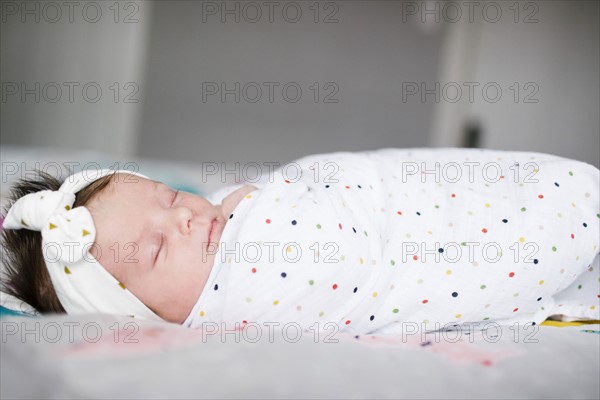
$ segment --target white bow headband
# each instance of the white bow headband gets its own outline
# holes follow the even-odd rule
[[[42,232],[42,251],[50,277],[59,300],[67,314],[102,313],[130,316],[163,321],[104,268],[88,251],[96,239],[96,230],[90,211],[84,206],[72,208],[75,201],[75,194],[95,181],[112,173],[126,173],[145,178],[146,176],[132,171],[103,169],[95,171],[84,170],[68,177],[57,191],[46,190],[28,194],[17,200],[8,212],[3,224],[4,229],[26,229]]]

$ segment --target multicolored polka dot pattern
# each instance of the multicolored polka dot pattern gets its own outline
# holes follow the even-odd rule
[[[204,322],[295,322],[306,328],[316,323],[335,322],[343,331],[359,333],[394,332],[401,329],[401,322],[421,323],[424,329],[435,329],[444,324],[474,322],[539,323],[561,308],[554,297],[579,278],[596,292],[568,311],[598,319],[598,269],[590,266],[600,247],[598,169],[588,164],[547,154],[473,149],[386,149],[368,152],[320,154],[296,160],[304,173],[299,181],[286,180],[276,172],[272,182],[262,182],[251,198],[246,198],[236,207],[223,233],[221,245],[208,284],[184,325],[198,327]],[[332,181],[316,180],[313,166],[334,163],[337,168]],[[448,165],[460,165],[462,176],[458,181],[432,172],[438,162],[440,172]],[[259,244],[263,252],[259,260],[244,257],[244,248],[249,249]],[[483,172],[487,164],[502,172],[495,181]],[[415,174],[405,174],[407,166],[419,168]]]

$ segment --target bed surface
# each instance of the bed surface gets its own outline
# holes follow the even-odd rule
[[[434,334],[398,336],[353,336],[337,334],[327,339],[321,334],[316,343],[314,332],[304,332],[294,344],[297,337],[292,330],[287,337],[277,331],[270,337],[266,329],[257,341],[257,335],[213,334],[172,324],[97,316],[55,316],[36,318],[2,317],[1,398],[166,398],[284,398],[534,398],[597,399],[600,395],[598,378],[600,370],[600,324],[557,323],[528,328],[504,326],[499,330],[490,327],[487,332],[463,330]]]

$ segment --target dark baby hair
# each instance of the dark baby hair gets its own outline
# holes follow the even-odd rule
[[[42,238],[40,232],[26,229],[3,229],[0,238],[5,256],[3,261],[4,265],[4,272],[1,278],[0,290],[13,296],[33,307],[41,313],[66,313],[58,298],[47,270],[42,251]],[[42,171],[36,171],[36,178],[32,179],[24,178],[17,181],[12,187],[7,207],[2,211],[3,218],[18,199],[28,194],[44,190],[50,190],[57,191],[63,182]],[[111,179],[112,174],[95,181],[77,193],[73,208],[86,205],[107,187]]]

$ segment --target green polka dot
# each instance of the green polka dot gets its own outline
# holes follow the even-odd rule
[[[484,284],[483,283],[480,287],[481,290],[482,288],[482,290],[486,288],[487,286]]]
[[[556,246],[552,246],[552,251],[554,252],[558,251],[557,250]]]
[[[393,267],[395,265],[395,261],[394,260],[390,260],[390,263]]]
[[[574,175],[572,171],[569,171],[569,175],[572,176]]]
[[[482,319],[484,320],[489,320],[490,318],[489,317],[485,317],[485,318]]]
[[[397,314],[399,311],[399,309],[395,308],[393,309],[393,313]]]
[[[308,281],[309,285],[314,285],[314,279],[313,281],[312,279]]]
[[[466,246],[466,242],[462,241],[464,242],[461,242],[461,246]]]
[[[367,231],[364,231],[364,235],[368,237],[368,235]]]
[[[437,209],[439,209],[439,205],[437,205],[433,206]]]
[[[525,212],[526,210],[525,206],[524,208],[523,206],[520,210],[521,212]]]
[[[597,218],[600,218],[600,213],[598,213],[597,215],[596,213]]]
[[[317,224],[316,227],[317,229],[321,229],[322,225],[321,227],[321,224]]]
[[[320,312],[319,313],[319,317],[322,317],[324,314],[324,312],[322,311]]]
[[[582,287],[581,283],[579,286],[578,284],[578,289],[581,289]]]

